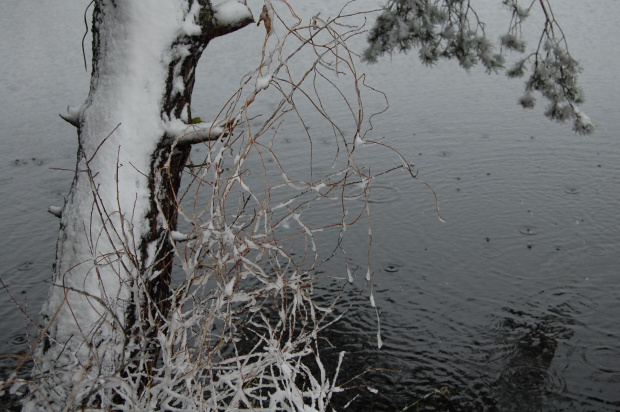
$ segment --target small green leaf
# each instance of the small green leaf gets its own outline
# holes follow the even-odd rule
[[[195,117],[190,120],[190,124],[197,124],[202,122],[201,118],[199,117]]]

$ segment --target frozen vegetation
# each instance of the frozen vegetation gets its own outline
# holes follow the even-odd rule
[[[344,286],[358,269],[365,274],[369,304],[377,313],[377,347],[383,345],[369,261],[352,270],[341,242],[350,226],[362,225],[372,245],[368,194],[374,178],[398,170],[417,180],[409,162],[384,142],[368,139],[372,115],[365,112],[362,95],[376,92],[359,70],[359,58],[348,46],[349,39],[365,33],[364,14],[348,3],[333,18],[319,13],[307,21],[300,19],[288,3],[265,0],[258,16],[265,42],[257,67],[242,79],[240,87],[208,122],[191,116],[191,100],[196,64],[209,41],[255,23],[252,12],[246,4],[232,0],[213,6],[207,1],[177,0],[125,1],[95,0],[93,14],[93,63],[90,93],[85,103],[62,116],[78,130],[79,144],[75,178],[65,205],[48,209],[61,220],[51,291],[41,313],[42,331],[32,355],[35,364],[30,381],[12,378],[3,385],[13,393],[27,386],[24,411],[89,409],[194,411],[199,410],[327,410],[332,395],[345,389],[336,383],[344,352],[335,367],[327,368],[322,362],[319,339],[323,330],[347,314],[337,307],[337,294],[329,303],[315,303],[313,283],[320,266],[328,259],[342,258],[346,268],[336,276]],[[575,79],[580,67],[568,52],[557,22],[548,14],[539,45],[529,54],[518,33],[535,2],[523,9],[516,1],[505,1],[513,20],[496,53],[468,1],[391,0],[370,31],[370,45],[364,57],[371,62],[383,54],[417,47],[422,60],[431,65],[441,58],[455,58],[466,70],[479,62],[491,72],[503,70],[505,49],[527,54],[507,71],[513,78],[529,74],[521,104],[527,108],[535,105],[534,91],[550,101],[547,116],[559,121],[573,118],[576,132],[590,133],[594,126],[575,106],[583,100]],[[300,106],[308,103],[322,118],[339,146],[329,172],[300,179],[296,170],[276,154],[282,124],[296,123],[311,144],[313,139]],[[342,212],[338,220],[312,227],[303,214],[313,202],[332,202]],[[392,152],[395,164],[385,170],[367,167],[357,156],[372,149]],[[324,104],[331,98],[351,112],[346,123],[335,122]],[[363,202],[359,210],[347,210],[345,199],[352,187]],[[328,230],[337,241],[326,251],[315,236]],[[203,159],[189,158],[193,144],[208,148]],[[248,179],[250,169],[263,180]],[[173,277],[173,262],[183,269]],[[546,2],[540,1],[544,13],[550,13]]]

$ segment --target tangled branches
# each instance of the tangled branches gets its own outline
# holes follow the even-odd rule
[[[349,11],[346,5],[335,18],[324,19],[317,15],[304,22],[285,1],[279,10],[267,0],[261,20],[269,23],[259,66],[243,78],[240,86],[210,123],[193,118],[189,125],[173,120],[166,122],[166,135],[173,140],[169,157],[151,182],[154,187],[176,187],[156,180],[170,178],[174,173],[164,173],[175,160],[175,153],[190,146],[207,150],[200,160],[195,149],[184,172],[184,183],[173,200],[180,222],[166,220],[171,214],[160,196],[153,199],[177,265],[170,279],[162,280],[162,260],[158,260],[160,243],[136,237],[135,211],[118,205],[114,211],[104,207],[109,192],[101,193],[95,173],[88,169],[93,197],[90,222],[84,222],[84,232],[90,234],[89,249],[98,256],[79,265],[93,265],[88,271],[101,292],[98,296],[74,286],[56,285],[68,294],[81,295],[81,302],[102,315],[97,325],[74,336],[80,343],[69,342],[58,352],[63,361],[41,362],[35,354],[35,376],[25,381],[14,376],[2,385],[16,391],[25,384],[39,399],[24,402],[27,411],[46,403],[49,409],[186,410],[326,410],[333,394],[344,389],[336,383],[344,352],[335,367],[322,364],[319,340],[323,331],[347,313],[338,306],[338,291],[323,305],[316,304],[315,285],[327,260],[343,259],[345,271],[322,275],[337,279],[344,288],[358,269],[364,265],[371,306],[375,307],[369,261],[351,268],[343,243],[348,227],[367,224],[368,260],[372,243],[369,197],[372,182],[378,177],[398,169],[417,179],[408,162],[383,142],[368,139],[374,114],[367,116],[363,103],[365,93],[381,93],[366,84],[366,76],[356,70],[357,55],[348,47],[348,40],[364,32],[363,13]],[[383,170],[373,170],[360,160],[359,154],[374,150],[388,150],[395,154],[396,164]],[[314,142],[326,139],[326,130],[332,134],[333,159],[314,159]],[[303,156],[283,156],[282,143],[294,138],[300,150],[309,149]],[[99,274],[99,267],[113,268],[120,286]],[[306,215],[315,209],[339,212],[308,220]],[[116,193],[119,198],[120,161],[116,160]],[[104,238],[115,249],[103,251],[97,244]],[[65,376],[70,376],[71,384],[60,385]],[[86,163],[96,157],[103,140]],[[381,347],[381,334],[378,326],[377,343]],[[123,292],[125,282],[132,293]],[[41,336],[48,336],[44,325]]]

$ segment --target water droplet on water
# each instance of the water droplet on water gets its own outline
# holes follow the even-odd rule
[[[565,188],[565,193],[573,195],[579,194],[580,192],[579,188],[573,187],[572,186],[570,187]]]
[[[388,273],[395,273],[399,271],[401,266],[396,264],[389,264],[384,267],[384,271]]]
[[[31,271],[34,266],[34,262],[32,261],[26,261],[19,265],[17,268],[20,271]]]
[[[27,344],[28,344],[28,339],[26,334],[18,334],[14,336],[9,340],[9,344],[13,346],[21,346]]]
[[[373,184],[370,188],[370,195],[368,201],[371,203],[387,203],[395,201],[399,198],[399,193],[397,189],[391,186],[383,185],[377,185]],[[360,200],[364,200],[364,196],[360,196]]]
[[[522,234],[527,235],[534,235],[538,234],[538,229],[534,226],[524,226],[518,231]]]

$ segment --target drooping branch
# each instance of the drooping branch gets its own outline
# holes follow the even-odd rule
[[[577,80],[581,67],[568,51],[567,40],[551,9],[549,2],[544,0],[528,0],[528,7],[521,7],[521,0],[504,0],[503,4],[512,15],[508,30],[500,37],[499,52],[495,52],[496,46],[485,34],[485,23],[481,21],[469,0],[389,0],[368,36],[369,45],[364,54],[365,61],[373,63],[381,56],[395,51],[404,52],[416,47],[421,61],[428,65],[436,64],[440,59],[456,59],[463,68],[468,70],[479,62],[489,73],[503,71],[505,67],[505,51],[512,51],[526,55],[505,71],[509,77],[521,77],[530,72],[525,84],[525,94],[517,100],[524,109],[534,108],[536,101],[532,93],[537,90],[549,103],[544,116],[561,123],[572,118],[574,131],[584,135],[593,133],[595,128],[590,119],[576,107],[584,101],[583,93]],[[534,51],[527,54],[526,42],[522,38],[521,24],[528,18],[535,3],[539,4],[544,21],[538,45]]]

